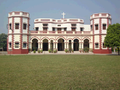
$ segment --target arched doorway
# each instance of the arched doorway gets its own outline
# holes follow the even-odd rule
[[[53,40],[51,40],[50,45],[50,50],[54,51],[53,50]]]
[[[32,42],[32,51],[35,50],[37,51],[38,49],[38,40],[37,39],[33,39]]]
[[[79,51],[79,41],[80,40],[76,39],[74,41],[74,51]]]
[[[72,51],[71,40],[69,40],[69,51],[71,52]]]
[[[49,40],[45,39],[43,41],[43,51],[48,51],[48,41]]]
[[[62,38],[58,40],[58,51],[64,51],[64,38],[63,40]]]
[[[89,41],[90,40],[86,39],[84,41],[84,49],[85,47],[89,48]]]

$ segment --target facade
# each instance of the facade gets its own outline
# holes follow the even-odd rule
[[[64,18],[64,12],[63,14],[63,18],[61,19],[42,18],[38,18],[34,20],[34,29],[36,30],[29,30],[29,25],[30,27],[29,20],[30,20],[29,13],[19,11],[21,12],[10,12],[8,15],[8,35],[7,46],[8,54],[28,54],[28,49],[35,50],[40,50],[47,51],[50,49],[54,51],[55,50],[59,51],[58,52],[66,50],[64,49],[78,51],[81,49],[88,48],[93,50],[93,53],[106,54],[107,54],[111,53],[111,49],[104,46],[104,40],[107,32],[107,28],[111,22],[111,15],[107,13],[100,13],[94,14],[90,16],[90,25],[85,25],[83,19],[69,18],[70,19]]]

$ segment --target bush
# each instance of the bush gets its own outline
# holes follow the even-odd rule
[[[40,53],[40,50],[38,50],[38,53]]]
[[[41,53],[44,51],[41,49],[40,52]]]
[[[68,51],[66,48],[65,50],[66,54]]]
[[[36,53],[36,50],[34,50],[34,53]]]
[[[54,53],[57,53],[57,50],[54,50]]]
[[[85,52],[88,52],[89,50],[88,46],[87,48],[86,46],[84,49]]]
[[[50,54],[52,51],[51,49],[48,50]]]

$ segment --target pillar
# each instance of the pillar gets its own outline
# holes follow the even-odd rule
[[[55,51],[55,42],[53,42],[53,48]]]
[[[55,45],[56,43],[56,48],[58,51],[58,43],[56,41]]]
[[[40,44],[42,51],[43,49],[43,43],[42,42],[40,43],[41,45]]]
[[[83,50],[84,43],[81,43],[81,46]]]
[[[79,41],[79,49],[81,49],[81,43]]]
[[[30,49],[32,49],[32,43],[30,41]]]
[[[38,42],[38,51],[40,48],[40,42]]]
[[[49,51],[50,47],[50,41],[48,44],[49,47],[48,48]]]
[[[73,43],[74,42],[71,42],[71,46],[72,50],[74,50]]]
[[[66,49],[69,49],[68,44],[68,42],[66,42]]]

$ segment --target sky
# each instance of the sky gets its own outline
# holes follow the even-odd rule
[[[78,18],[83,19],[85,24],[90,24],[90,15],[94,14],[95,13],[107,13],[111,14],[112,18],[112,24],[116,23],[120,23],[120,0],[0,0],[0,34],[3,33],[8,33],[7,27],[8,21],[8,13],[14,11],[19,11],[28,12],[30,15],[30,30],[33,30],[34,26],[34,19],[39,18],[46,18],[61,19],[62,17],[61,13],[65,12],[65,18]]]

